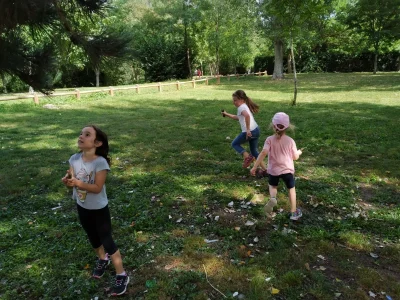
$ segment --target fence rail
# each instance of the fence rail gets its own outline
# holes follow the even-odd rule
[[[40,93],[35,92],[32,94],[26,94],[14,96],[6,97],[0,97],[0,101],[5,101],[27,99],[33,99],[34,103],[39,105],[39,98],[44,97],[49,97],[64,96],[75,95],[77,99],[81,99],[81,94],[88,94],[93,93],[106,92],[113,96],[115,91],[130,90],[134,90],[139,94],[141,89],[150,88],[157,88],[159,92],[163,91],[162,87],[167,86],[176,86],[176,90],[180,90],[182,85],[191,84],[194,89],[196,86],[196,82],[205,82],[206,85],[208,85],[210,80],[216,80],[216,84],[220,84],[221,78],[228,78],[228,82],[232,77],[238,78],[246,76],[257,76],[268,75],[266,70],[263,72],[258,72],[242,74],[220,75],[198,78],[200,79],[193,79],[189,81],[179,81],[168,83],[160,83],[137,85],[132,86],[116,87],[101,88],[90,90],[83,90],[75,89],[74,91],[66,92],[57,92],[47,95]]]

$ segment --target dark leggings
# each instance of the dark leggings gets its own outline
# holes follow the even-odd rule
[[[80,222],[83,228],[87,234],[89,240],[93,248],[96,249],[103,245],[105,250],[109,255],[113,255],[118,249],[116,245],[113,240],[111,233],[111,220],[108,205],[101,209],[94,210],[90,210],[83,208],[77,204],[78,214]]]

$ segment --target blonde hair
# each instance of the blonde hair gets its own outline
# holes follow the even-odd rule
[[[259,109],[259,106],[250,99],[243,90],[237,90],[231,95],[234,97],[244,100],[245,103],[249,108],[252,113],[258,113]]]

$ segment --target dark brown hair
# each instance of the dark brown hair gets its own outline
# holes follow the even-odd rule
[[[94,125],[89,125],[86,127],[91,127],[95,130],[96,134],[96,136],[95,140],[103,143],[102,144],[102,145],[98,147],[96,147],[95,155],[96,153],[96,155],[104,157],[110,166],[111,166],[111,159],[109,156],[109,149],[108,138],[106,134],[98,127]]]
[[[237,90],[231,95],[239,99],[243,99],[246,104],[249,108],[252,113],[258,113],[259,109],[259,106],[250,99],[243,90]]]

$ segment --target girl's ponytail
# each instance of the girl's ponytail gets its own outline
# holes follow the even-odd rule
[[[246,96],[244,99],[246,104],[249,108],[252,113],[258,113],[259,109],[259,105],[258,105],[252,101],[249,97]]]
[[[239,99],[243,99],[245,103],[249,108],[252,113],[258,113],[259,109],[259,106],[250,99],[243,90],[238,90],[231,95]]]

